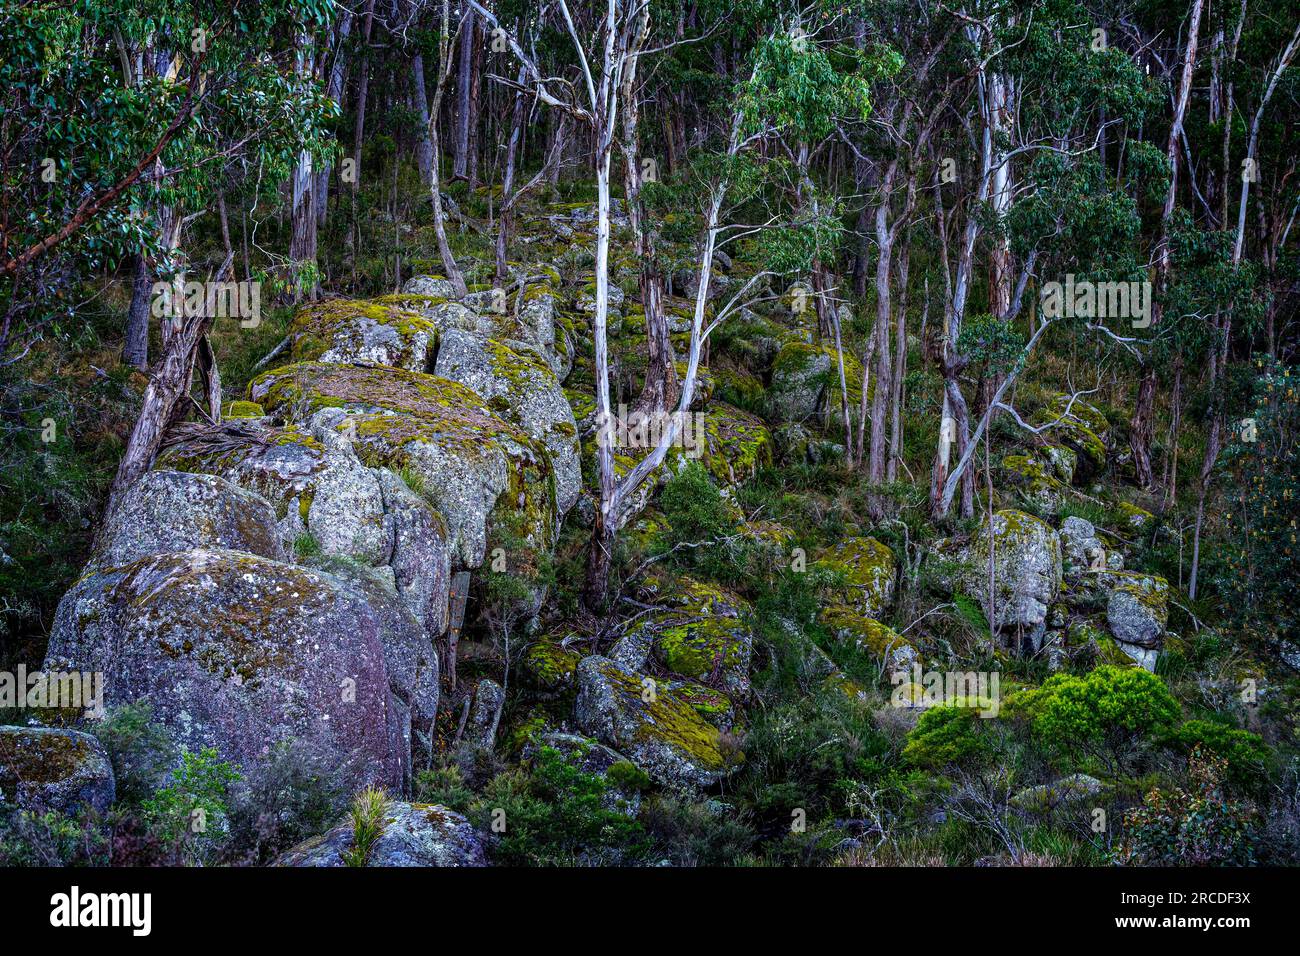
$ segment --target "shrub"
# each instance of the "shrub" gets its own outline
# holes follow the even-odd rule
[[[1059,759],[1070,761],[1091,757],[1101,759],[1112,772],[1122,770],[1138,759],[1144,742],[1168,731],[1180,715],[1180,708],[1161,678],[1141,669],[1104,665],[1083,676],[1056,673],[1039,688],[1015,694],[1006,702],[1010,713],[1028,718],[1034,737]]]
[[[1207,720],[1193,719],[1183,723],[1168,738],[1169,744],[1190,754],[1199,746],[1203,752],[1223,760],[1225,764],[1227,781],[1245,792],[1259,792],[1267,781],[1267,768],[1270,758],[1270,752],[1259,735]]]
[[[152,709],[148,701],[138,701],[111,710],[102,721],[91,725],[90,730],[105,748],[114,772],[117,802],[138,806],[166,780],[174,749],[166,730],[152,719]]]
[[[231,786],[242,778],[228,762],[220,761],[215,748],[206,748],[196,754],[188,751],[183,753],[178,767],[173,771],[171,783],[143,802],[141,809],[145,820],[163,844],[172,846],[179,857],[187,862],[202,864],[211,858],[229,833],[228,804]]]
[[[1227,799],[1220,787],[1229,763],[1196,746],[1189,760],[1191,789],[1153,790],[1148,793],[1142,806],[1129,811],[1124,818],[1124,837],[1117,854],[1120,863],[1142,866],[1162,865],[1169,866],[1248,865],[1255,861],[1252,841],[1254,809],[1248,804]]]
[[[995,753],[989,738],[981,733],[979,713],[973,708],[945,705],[926,709],[908,736],[908,741],[903,751],[904,758],[914,766],[937,771],[956,765],[962,765],[972,769],[987,763]]]
[[[587,773],[568,762],[559,750],[544,746],[528,768],[521,767],[496,775],[470,810],[486,829],[498,831],[494,824],[505,823],[493,853],[498,862],[507,865],[572,865],[578,862],[618,862],[642,846],[643,831],[640,824],[620,810],[610,809],[607,795],[610,785],[603,777]]]
[[[692,461],[667,483],[661,494],[661,505],[671,530],[671,543],[705,541],[725,536],[735,530],[735,521],[712,478],[700,462]]]
[[[231,815],[231,851],[255,863],[265,862],[297,843],[327,828],[337,817],[346,797],[334,763],[294,742],[284,741],[273,747],[269,758],[250,774],[246,794],[237,801]]]

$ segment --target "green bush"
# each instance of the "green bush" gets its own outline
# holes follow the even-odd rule
[[[1203,752],[1225,761],[1227,781],[1244,792],[1259,792],[1267,782],[1267,770],[1271,754],[1259,735],[1207,720],[1193,719],[1182,723],[1168,738],[1169,744],[1189,754],[1199,746]]]
[[[143,816],[163,844],[174,847],[179,857],[188,862],[202,864],[214,857],[229,831],[228,810],[231,786],[242,777],[228,762],[220,761],[215,748],[205,748],[197,754],[187,751],[182,754],[180,765],[173,770],[171,783],[142,803]]]
[[[114,771],[117,803],[138,806],[165,782],[173,757],[174,748],[165,728],[152,720],[152,707],[146,699],[111,709],[102,721],[91,725],[90,730],[105,748]]]
[[[573,865],[578,863],[619,862],[643,846],[643,828],[620,808],[611,808],[610,783],[571,764],[559,750],[544,746],[529,767],[519,767],[494,776],[470,810],[484,830],[500,833],[492,855],[503,865]]]
[[[1180,715],[1180,708],[1161,678],[1142,669],[1104,665],[1083,676],[1056,673],[1040,687],[1013,695],[1007,702],[1007,712],[1028,719],[1034,738],[1064,763],[1090,758],[1100,759],[1110,771],[1120,772],[1134,765],[1150,740],[1168,731]]]
[[[1153,790],[1147,795],[1142,806],[1129,811],[1124,818],[1124,838],[1117,852],[1119,863],[1141,866],[1172,866],[1249,865],[1254,862],[1253,834],[1255,810],[1248,804],[1227,799],[1221,788],[1222,780],[1227,771],[1228,761],[1212,756],[1197,746],[1189,760],[1191,789]]]
[[[982,734],[981,719],[974,708],[946,705],[928,708],[921,716],[913,730],[909,733],[903,756],[911,765],[937,772],[957,764],[972,769],[985,765],[994,756],[994,749],[989,739]]]

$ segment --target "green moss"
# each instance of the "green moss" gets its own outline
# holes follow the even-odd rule
[[[897,563],[892,551],[872,536],[847,539],[821,555],[814,563],[815,568],[829,572],[837,579],[830,589],[832,599],[858,608],[869,617],[877,617],[883,613],[893,593]]]
[[[832,605],[823,610],[820,617],[821,623],[841,641],[848,642],[869,653],[877,660],[886,661],[898,658],[900,654],[914,655],[917,651],[912,643],[889,627],[849,607],[842,605]]]
[[[254,402],[242,400],[233,400],[223,404],[222,417],[228,419],[260,418],[266,415],[261,405]]]
[[[635,739],[643,742],[660,741],[680,750],[696,765],[708,771],[719,771],[729,766],[733,758],[725,752],[720,730],[702,718],[692,705],[667,685],[656,681],[656,692],[648,703],[643,698],[641,681],[611,663],[602,668],[602,675],[607,678],[622,701],[622,709],[642,715],[634,734]],[[735,759],[743,759],[742,753]]]
[[[523,668],[538,688],[552,691],[566,688],[572,685],[575,669],[582,656],[579,652],[552,641],[540,640],[530,645],[525,652],[522,663]]]

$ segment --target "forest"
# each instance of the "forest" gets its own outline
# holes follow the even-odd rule
[[[1300,2],[1268,0],[0,0],[0,867],[592,867],[1244,867],[1300,864],[1300,548],[1300,234]]]

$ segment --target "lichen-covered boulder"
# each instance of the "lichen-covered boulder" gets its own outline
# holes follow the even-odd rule
[[[381,620],[356,590],[329,575],[240,552],[204,549],[161,554],[84,577],[62,598],[57,611],[45,663],[47,671],[82,670],[104,673],[104,698],[111,705],[149,699],[155,718],[167,727],[177,743],[194,753],[208,746],[246,770],[256,765],[280,741],[297,741],[333,762],[343,780],[401,786],[409,763],[408,734],[390,689]]]
[[[1080,399],[1070,400],[1070,396],[1056,395],[1032,417],[1032,424],[1039,426],[1050,426],[1047,432],[1077,454],[1076,468],[1071,477],[1087,481],[1104,468],[1110,439],[1110,425],[1104,414],[1094,406]]]
[[[836,575],[838,581],[831,586],[828,596],[832,602],[846,604],[869,618],[878,619],[886,613],[893,600],[896,586],[897,562],[893,553],[888,547],[873,537],[848,538],[817,557],[814,568]]]
[[[450,280],[444,277],[435,275],[417,275],[406,281],[402,288],[402,294],[439,298],[445,300],[450,300],[456,298],[455,287]]]
[[[288,851],[276,861],[275,866],[296,867],[341,867],[351,865],[363,865],[369,867],[481,867],[487,865],[481,840],[467,820],[461,815],[439,805],[390,801],[386,806],[381,831],[363,861],[350,862],[350,855],[356,851],[356,831],[350,819],[320,836],[310,839]]]
[[[1051,783],[1027,788],[1018,792],[1010,801],[1013,806],[1031,812],[1050,812],[1060,807],[1079,803],[1097,796],[1103,789],[1103,785],[1097,778],[1081,773],[1076,773]]]
[[[244,551],[276,560],[286,560],[285,543],[279,529],[274,507],[264,498],[215,475],[156,470],[144,474],[123,493],[106,516],[89,567],[116,567],[155,553],[205,547],[216,547]]]
[[[1053,512],[1060,506],[1066,485],[1056,475],[1050,464],[1030,455],[1017,454],[1004,457],[1001,468],[1009,486],[1019,492],[1029,506],[1041,512]]]
[[[555,635],[547,635],[529,644],[523,654],[521,663],[524,673],[533,687],[544,694],[558,694],[569,690],[574,686],[576,666],[583,657],[578,650],[565,645],[562,638],[557,640]]]
[[[772,439],[767,427],[759,417],[720,401],[711,402],[703,417],[704,441],[700,457],[703,465],[724,488],[736,486],[754,475],[761,468],[772,462]]]
[[[491,751],[494,746],[501,713],[505,700],[505,693],[501,685],[491,679],[483,678],[476,685],[472,704],[462,740],[462,747],[470,751]]]
[[[0,726],[0,806],[14,806],[39,813],[54,811],[74,815],[86,807],[101,815],[107,812],[116,796],[115,779],[109,758],[100,742],[92,735],[72,730],[40,727]]]
[[[1106,569],[1106,551],[1096,533],[1096,528],[1091,522],[1076,516],[1064,518],[1059,531],[1062,546],[1063,572],[1067,579],[1076,579],[1093,570],[1102,571]]]
[[[1041,449],[1041,455],[1054,472],[1056,477],[1066,485],[1072,484],[1078,464],[1078,455],[1072,449],[1058,445],[1047,445]]]
[[[832,344],[812,344],[797,339],[784,343],[773,360],[771,383],[768,394],[771,418],[789,422],[800,422],[813,418],[828,402],[836,416],[839,410],[839,356]],[[862,380],[862,366],[852,355],[844,353],[844,368],[850,403],[858,401]]]
[[[1056,600],[1062,581],[1062,558],[1059,534],[1043,521],[1024,512],[1007,509],[994,513],[991,530],[987,518],[970,543],[960,551],[958,559],[966,566],[959,585],[965,592],[979,600],[994,630],[1006,638],[1019,638],[1023,645],[1036,653],[1045,630],[1048,607]],[[989,607],[989,548],[993,549],[994,607]]]
[[[518,311],[518,321],[528,339],[548,362],[560,381],[564,380],[572,369],[574,354],[573,344],[567,337],[562,327],[557,334],[557,305],[560,300],[560,294],[550,282],[533,283],[526,287]]]
[[[490,527],[505,521],[536,547],[549,548],[558,529],[554,468],[545,447],[514,424],[502,420],[482,397],[462,384],[435,376],[390,369],[308,363],[266,373],[250,383],[250,391],[264,400],[270,410],[289,419],[344,436],[359,459],[371,468],[386,467],[397,473],[446,520],[454,568],[475,568],[483,563]]]
[[[191,429],[158,456],[158,468],[217,475],[268,500],[274,508],[285,548],[292,549],[303,535],[309,535],[323,553],[357,559],[369,564],[383,564],[391,548],[383,523],[384,510],[382,493],[377,477],[353,456],[327,447],[299,427],[277,428],[255,422],[228,422],[217,428]]]
[[[574,415],[554,371],[531,354],[518,352],[495,340],[478,338],[462,331],[449,331],[443,337],[434,371],[436,375],[467,386],[484,399],[502,419],[514,423],[546,447],[554,470],[557,506],[561,516],[576,502],[581,486],[578,433]]]
[[[1150,531],[1156,520],[1152,513],[1129,502],[1121,501],[1117,508],[1124,523],[1129,530],[1141,534]]]
[[[330,575],[357,592],[378,618],[387,674],[395,705],[399,708],[403,730],[409,725],[425,734],[436,720],[440,691],[439,677],[440,662],[432,637],[442,632],[427,627],[416,610],[412,608],[396,582],[392,568],[368,568],[352,562],[324,559],[311,563],[314,569]],[[442,611],[445,631],[446,597],[444,592]]]
[[[296,314],[290,331],[291,355],[295,361],[317,361],[339,363],[362,363],[389,366],[422,372],[427,371],[437,340],[438,330],[434,324],[417,313],[394,305],[373,301],[327,300],[306,306]]]
[[[577,667],[578,691],[574,717],[581,731],[624,754],[661,786],[689,792],[711,787],[737,768],[742,757],[730,746],[722,731],[704,719],[688,701],[667,686],[646,675],[626,671],[607,658],[593,655],[582,660]]]
[[[912,642],[885,625],[864,615],[855,609],[844,605],[832,605],[821,611],[820,622],[842,643],[851,644],[870,653],[874,659],[881,661],[889,671],[903,670],[911,667],[920,657]]]
[[[285,549],[354,560],[371,567],[391,567],[398,593],[434,636],[446,630],[451,553],[451,540],[445,519],[391,471],[366,467],[332,429],[316,428],[312,435],[294,426],[278,428],[248,422],[195,431],[159,456],[159,465],[192,473],[213,473],[271,502]],[[231,543],[229,547],[275,557],[258,549]],[[183,547],[149,549],[154,552],[220,542],[196,541]]]
[[[610,652],[628,669],[638,669],[645,664],[627,649],[640,642],[667,670],[684,677],[717,684],[729,694],[743,694],[749,691],[749,670],[754,639],[751,608],[744,600],[719,588],[684,576],[673,578],[650,577],[641,588],[643,599],[667,607],[641,618],[620,642],[625,649]]]
[[[1118,572],[1109,576],[1113,583],[1106,609],[1107,625],[1120,648],[1147,670],[1154,670],[1156,659],[1162,646],[1168,617],[1169,586],[1163,577],[1135,572]]]

